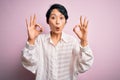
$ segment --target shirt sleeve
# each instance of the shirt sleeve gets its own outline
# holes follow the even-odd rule
[[[74,49],[75,47],[74,51],[76,55],[75,57],[75,61],[74,64],[75,62],[74,69],[74,76],[76,76],[80,73],[86,72],[88,70],[90,70],[88,69],[92,66],[94,58],[94,57],[92,53],[92,51],[89,46],[90,45],[88,45],[84,47],[81,46],[79,42],[79,45],[77,41],[75,44],[75,45]]]
[[[39,45],[40,41],[40,39],[38,42],[38,37],[35,41],[35,44],[33,45],[29,44],[29,42],[26,43],[25,47],[22,51],[22,63],[23,67],[35,74],[37,70],[38,66],[38,62],[40,61],[40,55],[41,57],[40,53],[40,49],[39,51],[40,47]]]

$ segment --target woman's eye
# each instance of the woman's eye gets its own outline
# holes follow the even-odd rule
[[[63,17],[60,17],[60,19],[63,19]]]
[[[64,17],[60,17],[60,19],[64,19]]]
[[[55,17],[51,17],[51,19],[55,19]]]

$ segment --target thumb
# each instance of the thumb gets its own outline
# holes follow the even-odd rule
[[[80,25],[75,25],[75,27],[73,29],[74,32],[80,31],[79,26]]]

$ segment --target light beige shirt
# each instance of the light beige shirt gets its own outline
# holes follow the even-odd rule
[[[31,45],[27,42],[26,46],[22,52],[23,53],[22,58],[22,63],[24,67],[36,75],[36,80],[77,80],[77,77],[79,73],[82,73],[88,70],[91,66],[93,62],[93,55],[91,49],[90,50],[89,46],[83,47],[81,47],[79,42],[73,37],[64,33],[62,33],[61,39],[58,43],[57,45],[54,45],[51,39],[50,33],[48,34],[42,34],[38,36],[35,42],[35,45]]]

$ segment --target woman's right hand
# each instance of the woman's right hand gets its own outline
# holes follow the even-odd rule
[[[36,15],[33,16],[35,17],[30,16],[30,21],[29,25],[27,20],[26,18],[26,23],[28,36],[28,41],[30,44],[34,44],[36,38],[42,31],[43,33],[43,27],[36,23]]]

